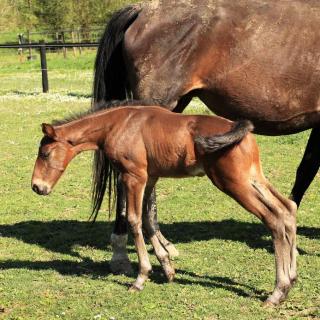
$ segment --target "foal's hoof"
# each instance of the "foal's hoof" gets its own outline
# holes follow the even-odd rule
[[[268,300],[267,300],[263,302],[262,306],[266,308],[273,308],[277,306],[277,304],[275,304],[272,302]]]
[[[290,278],[291,286],[292,287],[295,285],[298,280],[298,276],[296,275],[297,276],[292,276],[294,277]]]
[[[166,274],[167,279],[169,283],[173,282],[175,277],[175,273],[173,271],[172,273]]]
[[[281,302],[285,300],[286,296],[287,295],[282,294],[282,296],[279,295],[275,297],[274,295],[269,296],[265,302],[263,302],[263,306],[266,307],[271,308],[269,307],[274,307],[278,306]]]
[[[166,259],[161,263],[164,273],[169,283],[173,281],[175,277],[175,270],[172,264],[168,258]]]
[[[110,263],[110,269],[113,274],[118,274],[131,275],[133,274],[133,270],[130,262],[129,259],[122,259],[120,260],[111,260]]]
[[[170,243],[165,246],[165,250],[168,252],[170,259],[172,259],[179,256],[179,252],[178,251],[173,244]]]
[[[137,292],[139,292],[143,290],[143,286],[139,286],[135,284],[133,284],[129,287],[128,291],[132,293]]]

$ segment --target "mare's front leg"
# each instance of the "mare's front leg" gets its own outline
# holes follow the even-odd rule
[[[144,191],[146,184],[147,178],[145,177],[133,176],[129,174],[124,174],[122,178],[125,188],[126,192],[127,206],[127,216],[130,227],[134,238],[135,246],[137,251],[139,263],[139,273],[137,278],[130,288],[130,290],[134,291],[143,289],[143,284],[148,278],[152,268],[149,259],[147,250],[145,244],[142,231],[142,207]]]
[[[112,273],[119,274],[124,274],[131,275],[133,272],[130,261],[128,257],[127,248],[127,243],[128,235],[127,228],[126,201],[126,197],[124,187],[120,178],[118,178],[117,185],[117,195],[116,214],[116,218],[113,231],[111,235],[111,243],[113,254],[112,258],[110,262],[110,268]]]

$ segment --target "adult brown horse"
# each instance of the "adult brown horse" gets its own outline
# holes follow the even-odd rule
[[[253,135],[249,133],[253,128],[249,121],[232,122],[223,118],[206,116],[189,116],[177,114],[156,106],[146,107],[123,107],[120,103],[120,107],[98,112],[94,112],[52,125],[42,124],[44,136],[41,141],[32,179],[32,189],[43,196],[49,194],[71,160],[82,151],[91,150],[101,150],[121,174],[121,180],[126,192],[127,208],[127,218],[133,234],[139,262],[139,274],[131,289],[142,290],[144,283],[148,278],[151,267],[142,232],[142,216],[147,217],[147,208],[150,195],[159,177],[189,177],[206,174],[214,185],[237,201],[245,208],[262,220],[272,233],[275,251],[276,265],[276,285],[274,291],[267,299],[266,304],[276,305],[285,299],[297,276],[296,269],[296,204],[285,198],[274,189],[264,176],[260,164],[258,148]],[[149,239],[169,281],[173,280],[175,273],[167,252],[161,244],[149,219],[144,219],[144,228]]]
[[[96,60],[95,71],[94,100],[125,99],[127,95],[165,105],[174,112],[182,112],[193,97],[198,97],[215,113],[230,119],[250,119],[254,124],[256,133],[268,135],[278,135],[289,134],[312,128],[311,135],[303,158],[298,170],[291,197],[299,205],[304,193],[313,179],[320,165],[320,149],[318,145],[320,138],[320,1],[313,0],[159,0],[128,7],[115,14],[109,23],[101,41]],[[118,200],[117,219],[112,240],[115,247],[116,266],[122,266],[118,261],[128,262],[125,253],[126,222],[122,215],[124,201]],[[96,160],[94,204],[95,212],[99,210],[106,185],[104,156],[101,152]],[[155,210],[151,210],[150,219],[157,229]],[[166,242],[158,231],[159,238],[166,247]]]

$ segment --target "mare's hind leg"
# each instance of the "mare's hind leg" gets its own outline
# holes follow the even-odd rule
[[[150,206],[153,206],[151,195],[155,185],[157,179],[149,179],[149,180],[146,186],[145,191],[143,203],[143,227],[146,235],[149,239],[153,247],[158,260],[162,267],[169,282],[170,282],[174,279],[175,273],[174,269],[170,261],[168,251],[164,249],[163,245],[160,241],[159,236],[159,231],[155,227],[156,224],[152,224],[148,215],[149,209],[150,211]]]
[[[266,181],[257,180],[245,183],[235,184],[225,190],[229,194],[245,208],[257,216],[268,228],[272,234],[275,253],[276,271],[276,284],[272,294],[268,298],[265,303],[271,305],[277,305],[286,298],[289,291],[297,279],[296,264],[296,205],[291,201],[285,198],[281,195]]]
[[[320,145],[319,147],[320,139],[320,128],[314,128],[311,133],[308,142],[303,158],[297,170],[295,183],[293,189],[292,189],[290,198],[295,201],[298,206],[299,206],[303,196],[306,191],[313,180],[320,167]]]
[[[112,258],[110,262],[110,268],[112,273],[119,274],[125,274],[129,275],[133,273],[133,270],[130,263],[126,249],[128,236],[127,233],[127,223],[126,208],[125,191],[121,179],[118,179],[117,186],[117,195],[116,214],[116,218],[113,231],[111,235],[111,243],[113,254]]]

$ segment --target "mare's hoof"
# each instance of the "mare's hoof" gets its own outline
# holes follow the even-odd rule
[[[131,275],[133,274],[133,270],[130,262],[129,259],[122,259],[120,260],[111,260],[110,263],[110,269],[113,274],[118,274]]]

